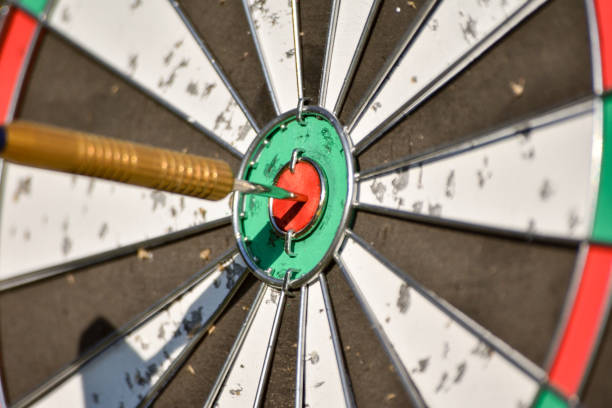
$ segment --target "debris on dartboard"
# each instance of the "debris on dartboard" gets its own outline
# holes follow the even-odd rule
[[[525,78],[520,77],[517,82],[513,81],[510,81],[509,85],[513,94],[517,97],[520,97],[524,92],[526,82]]]
[[[207,261],[210,259],[211,251],[210,249],[204,249],[204,250],[200,252],[199,256],[201,260]]]
[[[396,394],[392,393],[390,393],[386,395],[385,400],[385,401],[389,402],[388,401],[394,400],[392,399],[396,398]]]
[[[137,258],[140,260],[152,260],[153,258],[153,253],[149,251],[144,248],[139,248],[137,252]]]

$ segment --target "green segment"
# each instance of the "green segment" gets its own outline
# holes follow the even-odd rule
[[[540,392],[532,408],[568,408],[569,404],[561,397],[557,394],[548,389],[544,389],[540,391]]]
[[[603,135],[603,148],[601,164],[600,183],[596,213],[593,231],[593,239],[597,241],[609,242],[612,243],[612,96],[608,96],[603,100],[604,112]]]
[[[319,114],[307,113],[304,118],[306,125],[302,127],[293,117],[284,122],[286,128],[282,129],[280,124],[271,131],[266,139],[260,143],[249,160],[257,163],[247,169],[243,177],[250,181],[266,185],[273,184],[275,177],[284,166],[290,162],[293,150],[300,147],[303,151],[302,157],[310,159],[317,164],[326,177],[328,198],[321,220],[307,236],[293,242],[293,251],[296,255],[291,257],[284,252],[284,238],[275,232],[270,222],[267,198],[253,195],[241,196],[240,208],[244,208],[245,217],[240,220],[241,235],[248,238],[247,250],[260,268],[264,270],[272,268],[271,276],[281,280],[289,268],[294,270],[292,279],[299,278],[314,269],[328,251],[341,224],[348,193],[348,169],[344,150],[340,137],[331,123]],[[261,156],[256,157],[261,149]]]
[[[44,11],[48,0],[20,0],[19,2],[21,6],[29,11],[35,15],[38,16]]]

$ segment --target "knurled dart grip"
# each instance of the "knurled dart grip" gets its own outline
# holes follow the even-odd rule
[[[36,167],[95,177],[176,193],[213,200],[221,199],[231,192],[233,187],[233,173],[228,164],[223,161],[84,133],[23,121],[17,121],[5,126],[6,142],[1,154],[6,160],[20,164]]]

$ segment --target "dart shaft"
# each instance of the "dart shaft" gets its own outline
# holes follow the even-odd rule
[[[213,200],[220,200],[232,191],[234,182],[232,171],[227,162],[114,139],[22,121],[17,121],[0,128],[0,156],[9,161],[30,166],[101,178],[171,192]]]

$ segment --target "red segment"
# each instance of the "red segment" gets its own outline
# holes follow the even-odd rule
[[[597,14],[599,37],[599,41],[601,54],[602,72],[604,89],[607,90],[612,88],[612,2],[609,0],[595,0],[595,6]]]
[[[288,200],[272,199],[272,213],[277,226],[284,231],[292,230],[298,232],[305,228],[311,221],[316,214],[321,196],[321,183],[319,174],[315,168],[311,163],[305,161],[301,161],[296,164],[294,174],[287,168],[281,172],[276,185],[289,191],[306,195],[309,199],[305,202],[299,202]]]
[[[34,37],[37,25],[37,21],[22,11],[17,9],[12,9],[5,24],[2,44],[0,44],[0,124],[6,120],[10,110],[15,92],[19,85],[19,78],[26,61],[31,42]]]
[[[585,374],[598,339],[599,331],[605,317],[607,305],[609,300],[612,271],[612,248],[590,245],[581,278],[570,316],[550,371],[550,382],[569,397],[577,394]]]

